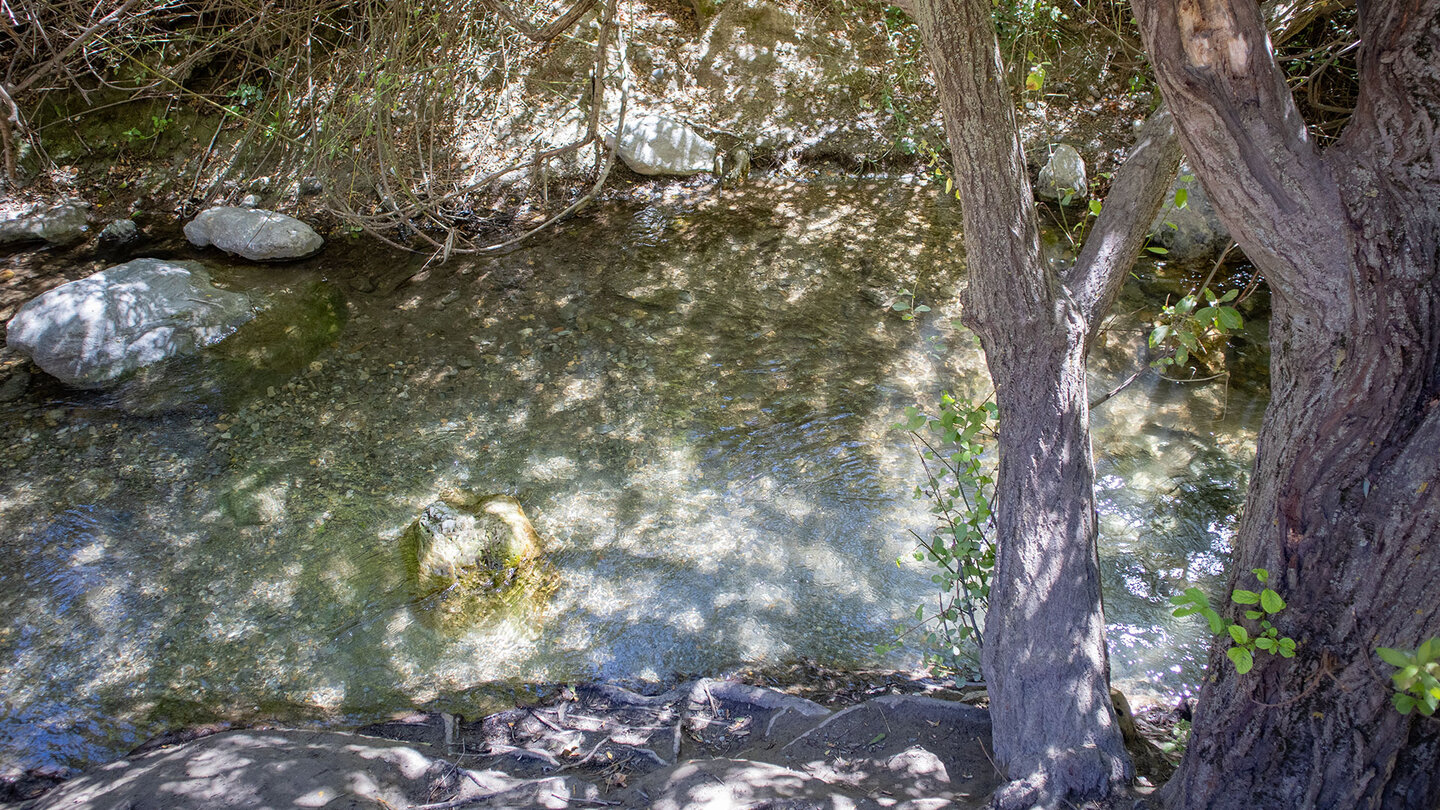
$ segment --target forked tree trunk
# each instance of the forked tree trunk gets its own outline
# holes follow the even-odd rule
[[[1166,790],[1168,806],[1179,808],[1303,807],[1432,810],[1440,806],[1440,720],[1399,714],[1390,704],[1389,668],[1374,652],[1378,646],[1409,648],[1440,634],[1440,203],[1440,0],[1386,0],[1361,4],[1361,102],[1341,141],[1322,155],[1311,145],[1251,4],[1242,0],[1134,0],[1146,46],[1192,162],[1223,220],[1273,287],[1272,392],[1234,554],[1239,587],[1252,587],[1251,568],[1265,568],[1288,604],[1274,624],[1300,645],[1293,660],[1262,655],[1251,673],[1239,676],[1223,654],[1227,639],[1215,645],[1184,763]]]
[[[1064,800],[1106,796],[1133,774],[1108,695],[1108,663],[1100,592],[1085,364],[1095,332],[1137,255],[1180,159],[1168,113],[1155,114],[1114,180],[1112,191],[1075,266],[1061,273],[1042,262],[1034,202],[987,0],[916,0],[913,8],[935,70],[962,204],[969,284],[965,294],[965,321],[980,337],[995,386],[1000,422],[996,516],[998,552],[985,631],[982,667],[989,693],[995,760],[1011,781],[995,795],[995,807],[1059,806]]]

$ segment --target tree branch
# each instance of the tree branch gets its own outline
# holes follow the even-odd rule
[[[528,38],[537,43],[547,42],[569,29],[587,12],[596,4],[597,0],[579,0],[563,15],[547,24],[542,28],[537,28],[522,14],[509,7],[501,0],[485,0],[485,4],[490,7],[498,14]]]
[[[1150,227],[1170,188],[1181,158],[1181,151],[1171,115],[1163,105],[1152,114],[1138,135],[1129,155],[1117,171],[1101,212],[1066,280],[1066,285],[1079,306],[1089,330],[1086,344],[1094,339],[1105,313],[1109,310],[1144,244]]]
[[[1316,150],[1275,59],[1256,4],[1242,0],[1133,0],[1132,5],[1163,96],[1175,117],[1179,137],[1221,219],[1249,257],[1290,301],[1310,311],[1346,320],[1352,304],[1330,276],[1334,266],[1317,258],[1352,254],[1349,220],[1333,176]]]

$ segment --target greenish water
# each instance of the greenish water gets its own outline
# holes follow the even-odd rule
[[[166,727],[211,720],[355,723],[419,704],[478,714],[541,684],[588,677],[647,682],[808,657],[834,667],[903,666],[916,660],[912,650],[879,661],[873,649],[931,588],[924,568],[894,563],[914,548],[906,530],[925,531],[926,508],[908,498],[920,471],[906,438],[888,429],[904,405],[989,391],[971,336],[956,331],[960,216],[928,190],[887,179],[798,184],[762,183],[732,194],[670,188],[642,207],[605,207],[510,255],[425,268],[423,260],[338,241],[304,265],[238,269],[203,254],[219,279],[315,307],[334,296],[344,313],[331,343],[294,335],[295,351],[265,357],[266,370],[236,374],[235,352],[181,367],[185,408],[165,410],[146,397],[80,394],[40,380],[0,413],[0,615],[0,767],[78,766],[113,757]],[[1182,386],[1148,375],[1096,412],[1095,429],[1113,665],[1121,685],[1163,693],[1198,683],[1207,640],[1195,625],[1170,618],[1164,599],[1186,580],[1213,584],[1222,572],[1264,396],[1237,380]],[[398,536],[421,508],[450,486],[519,497],[546,543],[561,584],[545,606],[457,628],[429,623],[406,584]],[[1135,318],[1119,317],[1095,356],[1095,392],[1133,371],[1142,339]],[[1135,312],[1177,287],[1143,268],[1118,311]],[[887,307],[908,288],[933,310],[909,323]],[[1253,347],[1230,362],[1264,370]]]

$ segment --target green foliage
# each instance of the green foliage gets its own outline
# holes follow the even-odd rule
[[[925,304],[915,304],[915,293],[908,289],[899,291],[904,300],[898,300],[891,305],[891,309],[902,313],[902,319],[908,321],[913,320],[917,314],[928,312],[932,309]]]
[[[1149,347],[1165,352],[1151,364],[1157,368],[1186,364],[1193,355],[1203,354],[1206,341],[1227,335],[1243,327],[1244,318],[1232,304],[1239,295],[1239,290],[1231,290],[1218,297],[1207,287],[1202,290],[1206,305],[1201,307],[1195,294],[1186,295],[1173,304],[1166,304],[1149,336]]]
[[[1191,722],[1183,719],[1177,721],[1170,728],[1165,738],[1156,742],[1157,747],[1164,753],[1175,759],[1183,757],[1187,746],[1191,730]]]
[[[1377,653],[1381,659],[1398,670],[1390,675],[1396,691],[1392,696],[1392,704],[1404,716],[1415,710],[1427,717],[1433,716],[1440,705],[1440,638],[1430,638],[1413,651],[1379,647]]]
[[[1268,619],[1287,607],[1279,593],[1265,586],[1259,591],[1237,589],[1232,592],[1231,601],[1236,604],[1250,607],[1243,613],[1247,620],[1258,621],[1260,630],[1254,631],[1239,623],[1231,622],[1214,609],[1203,592],[1192,586],[1170,600],[1177,606],[1172,615],[1182,617],[1199,614],[1206,619],[1213,634],[1228,634],[1233,644],[1227,651],[1227,656],[1234,663],[1239,674],[1246,674],[1253,668],[1256,652],[1262,652],[1287,658],[1295,657],[1296,641],[1282,636]],[[1268,581],[1269,573],[1266,569],[1256,568],[1251,570],[1262,587]]]
[[[921,630],[927,663],[953,671],[975,667],[996,555],[992,541],[994,481],[983,465],[986,438],[993,435],[998,410],[993,402],[971,403],[958,401],[948,393],[943,396],[938,416],[929,416],[913,406],[905,409],[905,420],[893,428],[909,432],[925,469],[926,480],[914,490],[915,499],[927,501],[936,524],[928,537],[914,534],[919,546],[913,556],[916,561],[929,562],[933,569],[931,580],[937,587],[936,604],[927,616],[926,603],[916,606],[913,626],[896,628],[897,642],[879,647],[882,653],[898,648],[902,638]]]
[[[130,144],[156,139],[165,131],[172,121],[167,117],[152,114],[150,132],[146,133],[138,127],[133,127],[121,133]]]

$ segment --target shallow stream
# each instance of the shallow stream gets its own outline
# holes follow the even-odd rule
[[[852,179],[757,183],[736,193],[666,186],[647,205],[604,207],[509,255],[436,265],[340,240],[301,266],[232,267],[211,252],[177,253],[206,261],[221,281],[292,298],[323,287],[337,302],[338,338],[268,371],[196,361],[183,409],[145,408],[38,379],[0,417],[0,768],[82,765],[114,757],[164,728],[214,720],[351,723],[418,705],[476,715],[545,684],[590,677],[646,682],[809,658],[832,667],[908,666],[918,659],[914,649],[879,658],[874,650],[933,588],[922,564],[895,561],[915,549],[908,530],[925,531],[927,508],[909,497],[921,470],[907,437],[890,429],[905,405],[934,403],[942,390],[983,397],[989,389],[972,336],[954,327],[962,268],[958,212],[913,183]],[[1202,385],[1171,383],[1149,373],[1094,414],[1108,616],[1116,681],[1131,691],[1174,692],[1198,682],[1207,640],[1198,626],[1171,618],[1164,600],[1187,580],[1214,586],[1222,572],[1264,402],[1263,347],[1236,343],[1231,376]],[[408,588],[396,538],[422,507],[450,486],[519,497],[545,541],[561,583],[545,606],[457,625],[433,622]],[[1182,283],[1141,267],[1095,359],[1092,389],[1098,394],[1142,365],[1140,316]],[[889,306],[912,290],[932,310],[908,322]]]

